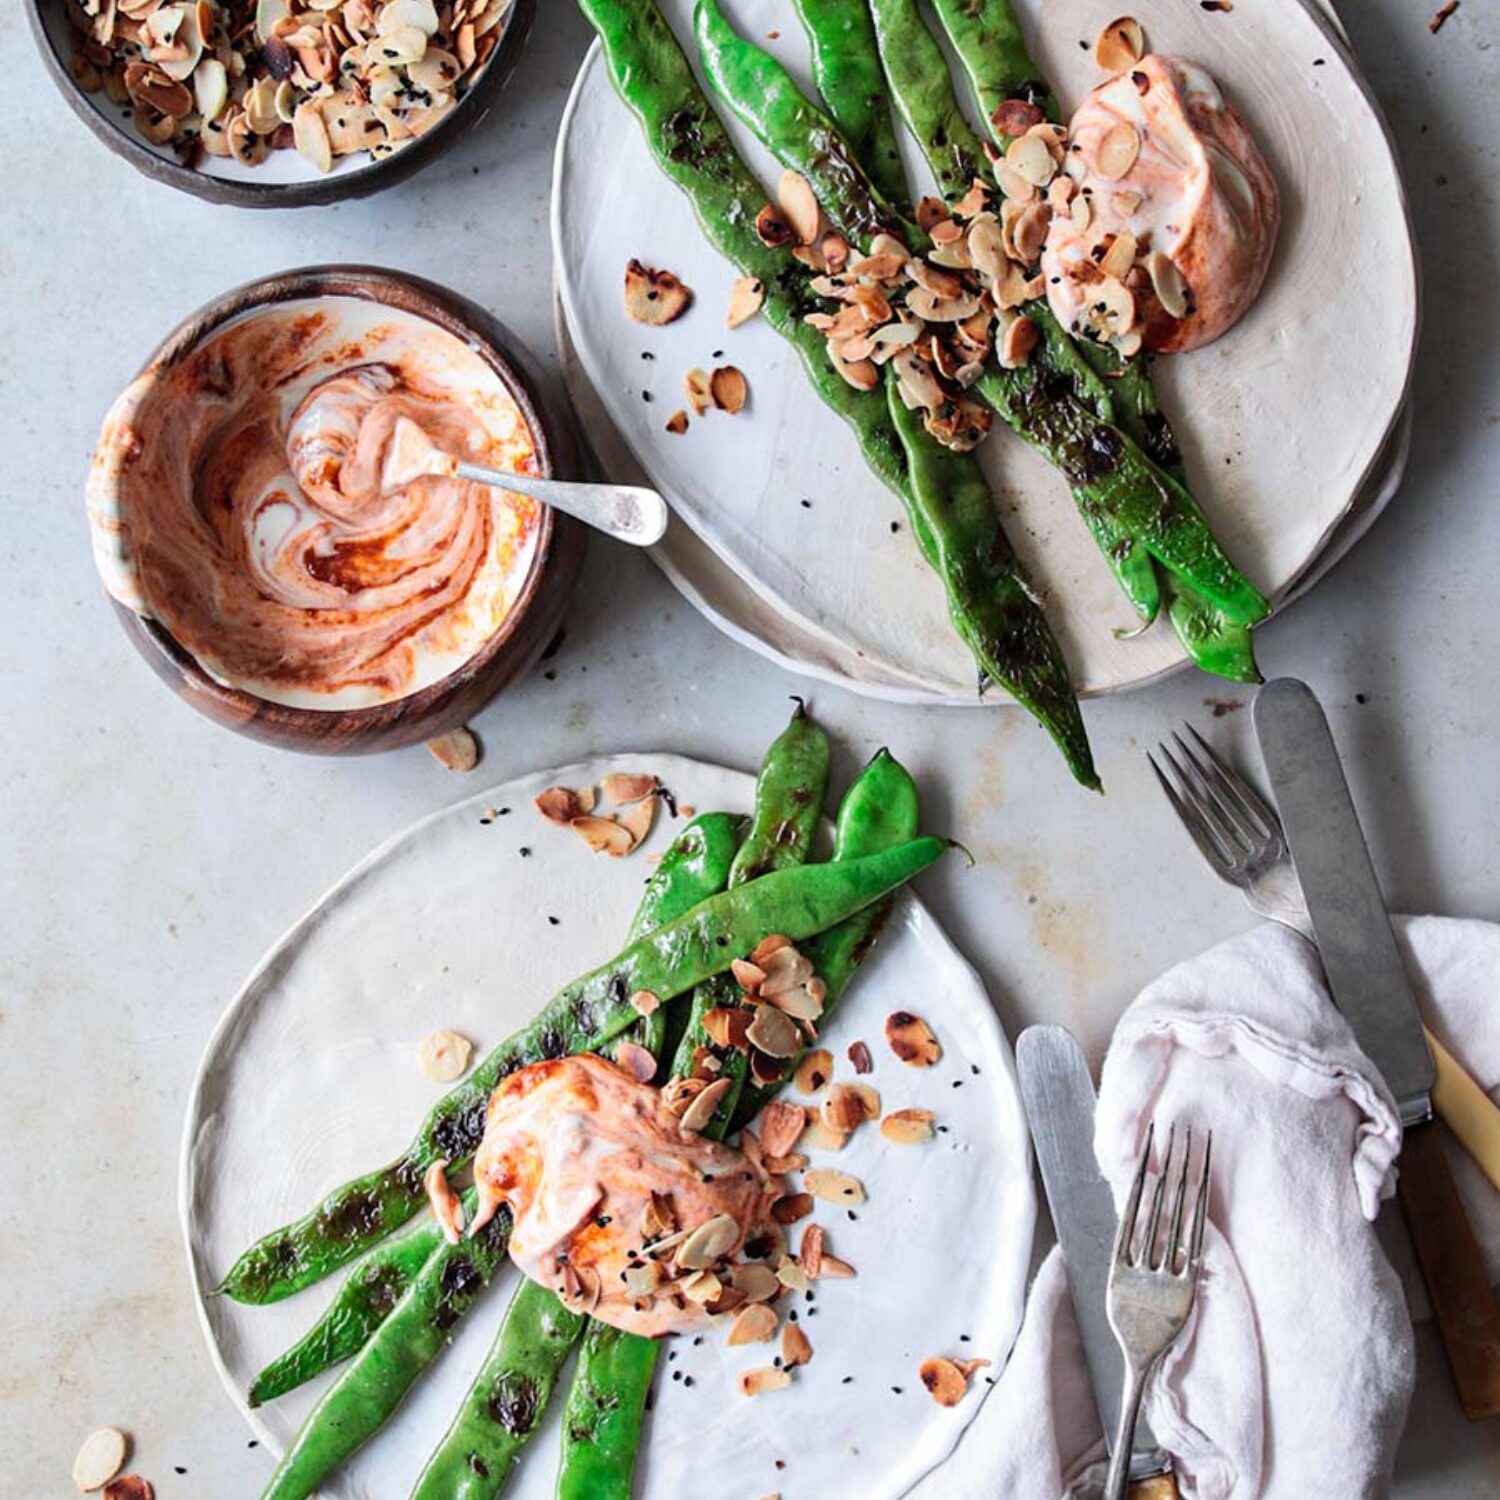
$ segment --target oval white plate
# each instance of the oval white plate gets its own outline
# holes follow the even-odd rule
[[[683,196],[653,165],[637,124],[612,92],[596,47],[581,68],[558,141],[552,227],[561,296],[583,369],[635,456],[698,536],[772,609],[928,697],[971,699],[973,667],[948,626],[939,584],[914,551],[897,500],[866,471],[851,436],[815,397],[794,357],[762,321],[726,334],[721,318],[734,272],[706,243]],[[1406,392],[1417,327],[1415,266],[1405,202],[1385,128],[1348,56],[1319,19],[1293,0],[1248,0],[1228,14],[1148,0],[1132,7],[1158,49],[1186,53],[1215,71],[1267,150],[1286,196],[1286,222],[1273,273],[1252,315],[1214,347],[1156,366],[1206,512],[1230,552],[1264,591],[1278,600],[1306,574],[1372,474]],[[1007,434],[997,433],[982,454],[1014,542],[1046,592],[1081,690],[1091,693],[1147,681],[1183,659],[1166,624],[1131,641],[1116,638],[1133,620],[1054,470]],[[687,368],[716,364],[715,350],[747,373],[752,404],[736,419],[712,413],[680,437],[664,432]],[[667,329],[645,330],[625,318],[619,288],[629,257],[671,267],[698,292],[694,310]],[[1093,37],[1106,13],[1080,0],[1048,0],[1039,55],[1070,99],[1095,79],[1078,39]],[[734,0],[729,9],[740,30],[765,42],[807,85],[806,41],[775,0]],[[774,183],[778,169],[736,124],[731,134],[763,181]],[[668,0],[664,8],[684,36],[691,0]]]
[[[754,790],[750,776],[667,755],[642,754],[541,773],[498,786],[425,820],[373,852],[273,948],[226,1011],[207,1048],[188,1107],[181,1171],[181,1213],[201,1319],[220,1375],[240,1406],[252,1376],[317,1318],[334,1284],[262,1309],[205,1296],[237,1254],[259,1234],[298,1214],[341,1180],[397,1153],[441,1090],[421,1077],[412,1048],[433,1027],[453,1026],[486,1050],[526,1021],[559,985],[616,949],[638,899],[648,853],[617,862],[590,854],[575,834],[542,823],[530,800],[546,784],[595,785],[610,768],[651,769],[689,806],[745,810]],[[957,1409],[937,1408],[915,1374],[922,1357],[943,1352],[990,1358],[997,1374],[1019,1326],[1036,1215],[1027,1136],[1008,1047],[979,980],[914,897],[903,896],[879,946],[826,1034],[845,1078],[853,1076],[844,1051],[857,1037],[869,1043],[885,1108],[932,1107],[947,1130],[926,1148],[893,1148],[867,1127],[836,1160],[864,1181],[871,1197],[852,1222],[833,1208],[818,1213],[832,1249],[858,1267],[856,1281],[822,1284],[802,1320],[816,1353],[791,1390],[750,1400],[732,1390],[736,1370],[769,1361],[776,1349],[677,1341],[675,1357],[660,1380],[637,1492],[647,1500],[782,1493],[786,1500],[895,1500],[947,1456],[984,1397],[983,1384]],[[357,1500],[402,1500],[442,1434],[487,1349],[514,1282],[509,1272],[469,1315],[456,1339],[383,1432],[325,1493]],[[883,1043],[883,1017],[903,1005],[924,1014],[947,1049],[939,1065],[925,1073],[899,1065]],[[328,1377],[246,1417],[261,1439],[279,1453],[327,1384]],[[552,1496],[557,1452],[556,1409],[507,1493],[528,1500]],[[663,814],[648,848],[665,849],[675,825]]]

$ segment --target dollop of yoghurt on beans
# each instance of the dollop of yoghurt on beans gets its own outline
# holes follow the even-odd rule
[[[214,679],[277,703],[327,709],[373,706],[409,696],[460,668],[499,630],[523,588],[535,553],[540,507],[524,497],[444,475],[424,475],[393,486],[385,479],[385,456],[399,425],[412,424],[446,454],[517,472],[537,472],[536,445],[522,413],[494,368],[453,334],[415,315],[351,299],[329,298],[262,309],[221,327],[181,357],[143,372],[110,411],[90,473],[89,504],[96,557],[109,592],[126,607],[158,620]]]
[[[1049,303],[1063,325],[1113,344],[1127,356],[1142,348],[1166,352],[1190,351],[1220,337],[1244,315],[1260,290],[1270,264],[1282,216],[1277,185],[1258,145],[1206,70],[1181,58],[1150,54],[1088,93],[1071,119],[1068,168],[1088,206],[1053,214],[1042,259]]]
[[[690,1276],[717,1268],[728,1283],[727,1268],[756,1233],[777,1232],[768,1212],[777,1190],[744,1153],[685,1128],[663,1102],[661,1092],[599,1056],[586,1054],[533,1064],[507,1077],[490,1097],[486,1129],[473,1166],[480,1201],[474,1226],[481,1226],[504,1203],[514,1217],[508,1253],[525,1276],[555,1291],[568,1303],[617,1328],[650,1337],[708,1327],[712,1309],[686,1292]],[[709,1247],[692,1235],[706,1226],[718,1227]]]

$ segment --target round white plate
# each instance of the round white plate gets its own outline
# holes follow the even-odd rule
[[[217,1368],[238,1403],[256,1371],[309,1327],[333,1291],[332,1282],[266,1309],[206,1296],[240,1250],[350,1176],[396,1154],[441,1090],[420,1075],[412,1049],[431,1028],[454,1026],[485,1051],[525,1022],[562,983],[615,950],[635,908],[650,854],[665,849],[677,825],[663,813],[646,851],[620,862],[591,854],[575,834],[543,823],[530,801],[543,786],[596,784],[612,767],[654,771],[689,806],[746,810],[754,790],[750,776],[667,755],[644,754],[545,772],[501,785],[427,819],[374,851],[274,947],[227,1010],[208,1046],[188,1107],[181,1171],[181,1212],[200,1315]],[[869,1043],[885,1108],[932,1107],[945,1131],[929,1147],[892,1148],[868,1127],[833,1162],[864,1180],[871,1200],[850,1221],[842,1210],[820,1211],[831,1249],[858,1267],[855,1281],[823,1284],[801,1319],[816,1352],[792,1390],[747,1400],[732,1389],[737,1370],[769,1361],[775,1349],[679,1340],[665,1374],[648,1428],[638,1492],[646,1500],[675,1500],[684,1494],[829,1500],[894,1500],[945,1459],[984,1398],[983,1382],[957,1409],[937,1408],[916,1378],[919,1361],[936,1352],[990,1358],[997,1374],[1019,1327],[1036,1213],[1027,1136],[1009,1049],[977,975],[909,894],[825,1035],[847,1078],[846,1047],[857,1038]],[[484,1356],[515,1280],[509,1271],[469,1314],[456,1339],[381,1434],[325,1493],[356,1500],[402,1500],[443,1432]],[[883,1043],[884,1016],[903,1006],[925,1015],[946,1049],[930,1072],[899,1065]],[[328,1377],[246,1417],[257,1435],[279,1453],[328,1382]],[[528,1500],[552,1496],[557,1452],[556,1410],[507,1493]]]
[[[939,584],[912,547],[897,500],[866,471],[850,434],[819,402],[784,343],[759,319],[727,334],[721,319],[734,273],[700,234],[684,196],[654,167],[637,124],[612,92],[596,46],[582,67],[559,135],[552,226],[561,298],[583,370],[636,458],[698,537],[769,611],[789,617],[818,654],[855,662],[859,679],[944,701],[973,699],[973,667],[948,624]],[[1227,548],[1262,589],[1279,602],[1304,578],[1361,496],[1405,400],[1417,320],[1415,264],[1405,203],[1385,127],[1347,54],[1323,21],[1292,0],[1247,0],[1226,14],[1152,0],[1133,7],[1156,48],[1187,53],[1217,74],[1270,155],[1286,198],[1285,231],[1261,302],[1234,332],[1208,349],[1157,365],[1166,404],[1182,437],[1201,502]],[[1052,616],[1085,693],[1136,685],[1181,662],[1183,653],[1166,624],[1130,641],[1116,637],[1133,619],[1055,472],[1010,435],[998,432],[981,452],[1013,539],[1052,603]],[[1039,57],[1070,99],[1095,79],[1078,39],[1091,38],[1107,15],[1081,0],[1047,0]],[[738,418],[712,413],[679,438],[664,431],[688,368],[716,363],[715,350],[747,373],[752,403]],[[698,293],[693,311],[667,329],[645,330],[624,316],[619,286],[630,256],[675,269]],[[735,0],[729,10],[742,31],[765,42],[809,87],[805,40],[775,0]],[[735,141],[766,183],[778,168],[735,124]],[[663,8],[685,36],[690,0],[668,0]]]

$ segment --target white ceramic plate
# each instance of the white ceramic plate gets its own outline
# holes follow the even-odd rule
[[[895,499],[868,474],[847,431],[819,404],[783,343],[759,320],[727,335],[720,316],[734,275],[699,233],[686,200],[653,166],[638,127],[610,88],[597,47],[581,69],[560,134],[552,215],[560,294],[582,367],[632,452],[695,533],[769,610],[796,620],[798,632],[923,697],[971,699],[973,668],[947,622],[939,585],[912,548]],[[1227,547],[1263,591],[1280,600],[1303,578],[1362,494],[1404,400],[1417,328],[1415,267],[1405,203],[1385,128],[1348,56],[1322,20],[1292,0],[1247,0],[1228,14],[1152,0],[1134,6],[1156,48],[1190,54],[1217,74],[1269,153],[1286,197],[1286,222],[1273,273],[1253,314],[1217,345],[1157,367],[1205,509]],[[1085,693],[1145,682],[1183,659],[1167,626],[1122,642],[1132,617],[1055,473],[1020,444],[999,433],[982,451],[1012,537],[1053,603],[1053,618]],[[679,438],[664,431],[686,368],[713,363],[716,348],[748,374],[752,404],[738,419],[712,414]],[[1080,0],[1047,0],[1038,54],[1070,100],[1094,80],[1091,61],[1078,45],[1114,13]],[[674,268],[699,294],[694,311],[666,330],[644,330],[624,317],[619,289],[624,263],[632,256]],[[735,0],[729,8],[741,30],[766,42],[807,86],[806,40],[778,0]],[[737,125],[730,130],[763,181],[774,182],[778,169]],[[686,35],[689,0],[668,0],[663,9]]]
[[[420,1076],[412,1048],[433,1027],[454,1026],[486,1050],[526,1021],[558,986],[617,947],[640,893],[647,852],[619,862],[591,855],[575,835],[542,823],[530,800],[544,785],[596,783],[609,768],[652,769],[690,806],[747,809],[753,790],[751,777],[670,756],[648,754],[551,771],[504,784],[421,822],[371,854],[274,947],[223,1016],[205,1054],[187,1111],[180,1203],[199,1312],[220,1374],[238,1403],[255,1372],[313,1322],[333,1289],[321,1286],[270,1308],[247,1308],[205,1295],[243,1247],[351,1175],[397,1153],[440,1090]],[[979,979],[915,898],[903,896],[881,943],[826,1034],[837,1059],[857,1037],[869,1042],[885,1107],[924,1104],[948,1130],[927,1148],[892,1148],[867,1128],[836,1160],[865,1182],[871,1198],[852,1223],[834,1209],[820,1213],[832,1249],[859,1268],[855,1282],[823,1283],[804,1323],[816,1353],[792,1391],[749,1400],[731,1388],[736,1370],[767,1361],[774,1350],[681,1341],[669,1368],[694,1380],[660,1379],[638,1493],[647,1500],[782,1493],[786,1500],[895,1500],[944,1459],[980,1405],[983,1384],[958,1409],[938,1409],[919,1386],[916,1365],[930,1353],[965,1353],[1002,1364],[1020,1323],[1035,1217],[1027,1138],[1009,1050]],[[487,1349],[514,1282],[509,1272],[470,1313],[457,1338],[384,1431],[326,1493],[356,1500],[402,1500],[441,1435]],[[944,1059],[929,1073],[904,1068],[884,1047],[883,1017],[900,1005],[922,1012],[945,1045]],[[327,1378],[247,1417],[258,1437],[280,1452],[327,1383]],[[552,1496],[557,1448],[555,1412],[507,1494],[531,1500]],[[661,817],[649,852],[667,847],[674,824]]]

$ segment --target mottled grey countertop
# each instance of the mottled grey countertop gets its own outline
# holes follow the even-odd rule
[[[210,207],[143,180],[97,145],[61,102],[34,57],[16,4],[0,31],[8,162],[6,229],[0,237],[0,500],[7,585],[0,598],[0,725],[5,809],[0,854],[0,1195],[9,1229],[0,1248],[0,1492],[62,1495],[77,1442],[101,1421],[131,1428],[161,1499],[253,1497],[269,1471],[211,1370],[190,1300],[176,1211],[177,1148],[186,1092],[212,1022],[264,948],[372,843],[471,789],[418,751],[367,760],[322,761],[269,752],[214,728],[171,699],[129,647],[107,611],[89,556],[81,488],[103,410],[169,324],[214,293],[251,276],[320,260],[371,259],[436,278],[489,306],[552,358],[546,207],[556,123],[587,37],[573,6],[546,4],[519,77],[493,119],[407,185],[358,205],[269,215]],[[1425,267],[1425,332],[1416,383],[1416,441],[1406,487],[1368,538],[1315,591],[1260,633],[1264,666],[1312,680],[1330,708],[1391,903],[1402,909],[1500,917],[1500,505],[1499,276],[1500,27],[1485,0],[1467,0],[1436,37],[1425,25],[1435,0],[1372,0],[1345,7],[1349,28],[1400,143]],[[1227,747],[1250,754],[1243,693],[1187,674],[1086,709],[1109,797],[1075,792],[1036,732],[1015,713],[938,712],[876,703],[818,686],[815,709],[836,732],[845,771],[888,742],[921,778],[937,825],[961,832],[980,864],[940,868],[924,892],[983,975],[1009,1030],[1043,1018],[1075,1026],[1096,1059],[1122,1006],[1161,969],[1252,921],[1236,897],[1204,876],[1159,799],[1141,753],[1171,723],[1190,716]],[[476,722],[488,750],[478,781],[608,751],[663,747],[748,768],[802,683],[737,647],[694,614],[646,560],[600,542],[551,668],[490,707]],[[1436,1343],[1424,1329],[1418,1403],[1403,1450],[1399,1495],[1434,1500],[1494,1494],[1500,1480],[1500,1423],[1468,1428],[1456,1414]]]

